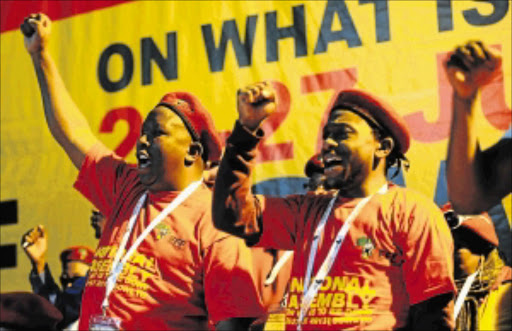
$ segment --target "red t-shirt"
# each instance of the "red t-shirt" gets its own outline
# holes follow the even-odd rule
[[[211,191],[202,184],[148,235],[125,265],[110,296],[110,305],[106,315],[122,319],[122,329],[156,330],[173,329],[205,330],[212,327],[212,323],[235,317],[260,317],[264,312],[252,276],[250,251],[243,241],[215,229],[211,219]],[[145,190],[139,180],[136,168],[127,164],[99,143],[88,154],[81,168],[75,187],[107,217],[107,221],[92,264],[83,296],[79,328],[88,330],[90,316],[101,315],[101,304],[105,295],[105,283],[113,260],[135,205]],[[126,248],[129,249],[134,241],[157,215],[177,196],[180,192],[160,192],[155,194],[150,193],[141,210]]]
[[[251,249],[252,254],[254,273],[254,278],[259,290],[264,306],[268,312],[274,312],[280,310],[282,301],[286,293],[291,271],[292,263],[292,258],[289,258],[286,263],[282,265],[272,283],[265,284],[279,260],[281,259],[286,252],[281,250],[267,249],[260,247],[254,247]]]
[[[416,192],[392,185],[386,194],[373,197],[354,220],[331,269],[309,310],[303,323],[303,330],[332,330],[351,329],[388,330],[405,326],[410,306],[438,295],[455,291],[453,276],[453,243],[450,231],[441,212],[435,204]],[[295,250],[293,268],[289,288],[286,323],[288,329],[296,329],[303,292],[303,285],[313,234],[332,196],[306,195],[283,198],[261,197],[263,230],[258,246]],[[313,279],[324,260],[338,231],[360,199],[338,198],[325,226],[325,231],[320,240],[313,269]]]

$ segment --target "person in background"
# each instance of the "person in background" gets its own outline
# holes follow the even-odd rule
[[[106,220],[88,277],[83,296],[79,328],[150,329],[247,329],[248,325],[264,313],[252,276],[249,249],[242,240],[215,229],[211,217],[211,191],[203,182],[204,172],[221,157],[221,143],[210,114],[197,97],[187,92],[173,92],[165,94],[145,118],[136,147],[137,165],[129,164],[102,144],[93,133],[83,114],[72,99],[49,52],[51,21],[45,14],[33,14],[25,19],[21,27],[26,48],[31,57],[40,87],[46,121],[51,133],[80,172],[74,186],[105,216]]]
[[[239,116],[231,135],[228,139],[214,188],[213,213],[215,227],[245,239],[248,244],[295,251],[287,307],[286,329],[319,330],[362,329],[377,330],[398,329],[421,330],[453,330],[453,297],[456,289],[453,278],[453,239],[442,213],[433,201],[410,189],[400,187],[387,181],[386,174],[389,168],[395,166],[400,169],[410,142],[410,136],[405,122],[387,103],[365,91],[357,90],[345,90],[338,93],[323,131],[322,157],[324,165],[325,188],[337,191],[319,195],[313,192],[281,198],[252,194],[250,190],[252,173],[258,144],[264,135],[260,125],[265,118],[276,110],[276,94],[269,82],[251,84],[239,90],[237,103]]]
[[[497,248],[499,243],[492,220],[486,212],[478,215],[457,215],[449,202],[442,207],[447,222],[451,229],[454,240],[454,275],[458,291],[455,303],[454,313],[456,320],[456,330],[485,330],[490,327],[484,324],[488,318],[492,318],[494,306],[488,302],[496,287],[510,282],[510,278],[500,278],[502,268],[507,268],[499,256]]]
[[[454,91],[453,98],[453,111],[447,157],[447,176],[448,192],[455,211],[462,214],[477,214],[485,211],[497,204],[508,194],[512,192],[512,138],[505,138],[487,149],[481,150],[478,138],[476,115],[476,99],[481,88],[492,81],[498,75],[502,61],[501,54],[496,50],[485,45],[478,40],[457,48],[445,65],[447,74]]]
[[[505,138],[483,150],[480,146],[477,129],[477,97],[482,87],[489,83],[499,74],[502,61],[501,53],[497,50],[487,46],[482,41],[471,41],[457,48],[445,64],[446,73],[453,90],[453,107],[451,127],[447,155],[447,173],[448,195],[456,213],[463,214],[479,214],[500,203],[503,198],[512,192],[512,138]],[[512,285],[508,283],[501,300],[498,322],[493,328],[501,330],[512,330],[512,311],[510,303],[512,299]],[[508,233],[499,235],[512,236]]]
[[[62,314],[63,318],[57,326],[60,329],[69,328],[73,323],[77,321],[80,313],[81,302],[83,291],[87,278],[87,274],[91,265],[94,252],[91,248],[84,246],[77,246],[69,247],[63,250],[60,255],[62,270],[60,277],[61,289],[55,282],[47,263],[48,237],[47,229],[40,225],[30,230],[22,237],[21,244],[32,265],[32,269],[30,273],[29,278],[33,292],[43,297],[56,306]]]

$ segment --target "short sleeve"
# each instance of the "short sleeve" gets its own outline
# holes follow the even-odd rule
[[[263,197],[259,198],[262,206],[262,234],[256,246],[285,250],[293,250],[296,242],[298,227],[300,225],[297,221],[300,213],[300,200],[299,196],[291,196],[286,198],[272,197]]]
[[[405,260],[402,268],[411,305],[413,305],[439,295],[456,291],[453,276],[453,238],[442,213],[435,204],[421,197],[413,200],[418,202],[409,209],[410,213],[406,214],[407,219],[403,219],[403,226],[401,230],[399,243],[404,252]]]
[[[115,200],[116,193],[121,190],[120,184],[120,179],[130,177],[129,173],[132,167],[128,166],[122,159],[107,148],[102,143],[98,143],[91,148],[86,157],[81,167],[77,178],[74,184],[74,188],[78,190],[83,195],[101,212],[108,218],[110,217]]]
[[[264,311],[261,300],[256,287],[253,275],[252,266],[252,256],[249,248],[246,246],[244,241],[234,236],[225,236],[206,249],[204,257],[204,269],[205,275],[204,279],[205,299],[207,308],[210,318],[215,324],[221,321],[239,317],[258,318],[264,315]]]

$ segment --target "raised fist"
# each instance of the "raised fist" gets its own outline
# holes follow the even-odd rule
[[[46,15],[42,13],[32,14],[25,18],[23,22],[20,26],[20,30],[24,35],[24,43],[27,50],[30,54],[35,54],[44,50],[48,42],[51,31],[51,21]]]
[[[486,46],[480,41],[471,41],[465,45],[457,48],[446,63],[445,67],[448,78],[456,94],[460,97],[466,99],[474,96],[478,89],[487,84],[496,76],[501,65],[502,60],[500,52]]]
[[[260,126],[261,122],[276,110],[276,94],[274,89],[269,82],[261,82],[252,84],[238,90],[238,96],[237,105],[240,123],[249,129],[254,131]]]
[[[46,255],[48,246],[47,233],[43,225],[38,225],[38,226],[30,230],[22,236],[21,243],[24,250],[37,272],[40,273],[44,270],[44,267],[46,263]]]

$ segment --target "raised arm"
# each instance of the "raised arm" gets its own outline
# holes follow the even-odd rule
[[[457,213],[472,214],[486,210],[496,204],[511,191],[512,183],[512,139],[504,140],[481,152],[477,136],[475,102],[479,89],[490,82],[496,75],[501,65],[501,56],[497,50],[486,47],[482,42],[468,42],[465,46],[457,48],[446,65],[446,71],[450,82],[454,89],[453,112],[447,159],[447,182],[450,199]]]
[[[21,25],[25,46],[32,59],[35,71],[39,82],[46,120],[52,134],[68,155],[75,167],[80,168],[87,152],[98,140],[93,134],[86,119],[75,104],[68,92],[48,49],[51,31],[51,21],[45,14],[31,14]]]
[[[218,171],[214,188],[213,203],[213,217],[215,226],[219,229],[250,241],[257,240],[261,232],[261,226],[258,222],[261,210],[259,200],[251,192],[251,172],[256,154],[256,147],[263,135],[260,125],[276,109],[275,92],[269,83],[257,83],[246,87],[238,91],[237,105],[239,117],[232,134],[227,140],[226,149]]]

